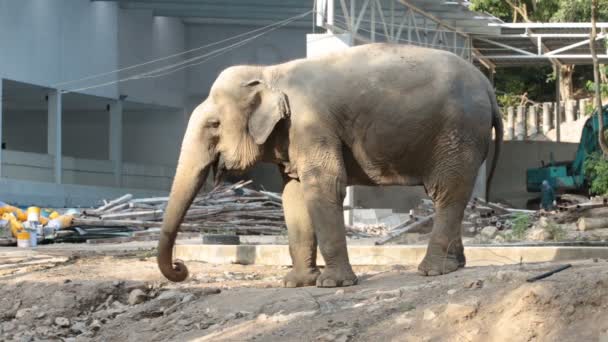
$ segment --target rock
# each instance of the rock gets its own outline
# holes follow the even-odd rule
[[[423,315],[423,320],[428,321],[432,320],[436,318],[436,314],[432,311],[429,309],[425,309]]]
[[[47,326],[37,326],[35,329],[36,334],[45,336],[51,333],[51,328]]]
[[[84,322],[77,322],[73,324],[72,325],[70,328],[71,331],[75,333],[84,333],[86,330],[86,326]]]
[[[321,335],[317,337],[316,341],[331,342],[346,342],[350,340],[354,336],[353,329],[349,328],[345,328],[341,329],[338,329],[332,332],[329,332],[325,334]]]
[[[500,244],[505,243],[506,241],[505,237],[503,237],[503,236],[499,234],[494,238],[494,242]]]
[[[193,323],[191,320],[183,319],[181,319],[177,321],[177,324],[181,326],[185,326],[189,325]]]
[[[15,329],[16,327],[15,323],[11,322],[4,322],[2,326],[2,330],[5,332],[9,332]]]
[[[470,319],[474,317],[477,313],[479,306],[479,301],[475,299],[461,304],[457,303],[448,303],[444,311],[444,315],[445,315],[454,322],[458,322]]]
[[[140,289],[135,289],[130,292],[128,299],[128,304],[131,305],[135,305],[139,304],[143,302],[147,299],[147,295]]]
[[[25,308],[17,310],[16,315],[15,313],[15,318],[20,319],[22,319],[31,312],[31,309],[27,308]]]
[[[487,226],[483,228],[480,233],[483,237],[490,239],[494,237],[497,234],[498,230],[495,226]]]
[[[193,294],[189,294],[187,295],[182,299],[182,303],[186,303],[192,301],[194,299],[194,295]]]
[[[338,289],[335,293],[335,295],[344,295],[344,289]]]
[[[458,291],[455,289],[451,289],[447,291],[448,296],[449,295],[452,295],[456,293]]]
[[[541,228],[545,228],[549,226],[549,220],[547,217],[543,216],[541,216],[535,225],[535,227]]]
[[[544,241],[551,240],[552,238],[551,233],[544,229],[535,227],[535,228],[530,229],[527,234],[527,239],[533,241]]]
[[[35,317],[37,319],[41,319],[45,317],[46,315],[46,313],[44,312],[38,312]]]
[[[406,313],[401,315],[400,315],[395,318],[395,324],[400,325],[400,328],[409,329],[410,329],[413,323],[413,320],[408,313]]]
[[[476,280],[465,283],[465,288],[477,289],[483,287],[484,281],[480,279]]]
[[[100,321],[96,319],[97,320],[93,320],[89,326],[90,329],[94,331],[98,331],[101,327],[101,323]]]
[[[62,317],[56,317],[54,321],[55,325],[59,326],[60,327],[68,327],[70,326],[70,322],[68,318]]]
[[[169,291],[164,291],[156,298],[159,300],[182,300],[184,296],[185,298],[185,293],[173,290],[167,290]]]

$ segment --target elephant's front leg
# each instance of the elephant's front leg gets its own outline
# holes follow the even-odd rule
[[[322,167],[309,169],[303,173],[302,180],[305,202],[315,230],[315,234],[326,266],[323,272],[317,279],[316,283],[318,287],[350,286],[358,283],[349,261],[347,249],[342,205],[345,193],[345,172],[334,172],[332,165],[333,158],[327,158],[331,161]]]
[[[286,181],[282,196],[285,218],[288,230],[289,247],[290,255],[292,260],[293,268],[284,278],[283,283],[284,287],[295,287],[315,285],[317,279],[320,273],[316,265],[317,243],[313,226],[305,201],[301,183],[293,178]]]

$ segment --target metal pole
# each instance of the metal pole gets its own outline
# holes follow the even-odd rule
[[[2,176],[2,167],[3,157],[2,159],[3,152],[2,145],[1,147],[3,140],[2,132],[3,126],[3,111],[2,113],[3,107],[3,80],[4,79],[0,78],[0,179]]]
[[[554,65],[556,88],[555,87],[556,95],[555,121],[556,135],[556,142],[560,142],[561,141],[560,130],[561,122],[561,118],[560,83],[560,72],[559,67],[558,65]]]

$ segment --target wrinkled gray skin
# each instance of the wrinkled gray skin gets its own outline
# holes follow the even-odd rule
[[[160,270],[171,281],[183,281],[188,275],[187,269],[181,261],[172,261],[172,251],[177,231],[186,211],[212,169],[217,173],[247,170],[258,162],[270,162],[278,165],[284,177],[283,200],[293,267],[284,279],[284,286],[291,287],[314,285],[325,287],[356,285],[357,279],[352,270],[347,253],[342,205],[347,185],[424,185],[436,207],[436,216],[426,255],[418,268],[423,275],[438,275],[452,272],[465,265],[461,232],[461,223],[465,206],[471,195],[478,169],[488,153],[492,127],[496,129],[496,160],[502,136],[502,122],[491,85],[481,72],[464,60],[448,52],[401,45],[369,44],[314,59],[302,59],[272,66],[234,66],[223,71],[212,86],[209,97],[193,111],[184,137],[178,165],[163,223],[158,259]],[[315,266],[317,244],[326,263],[323,273]],[[495,167],[495,159],[490,172],[490,179]]]

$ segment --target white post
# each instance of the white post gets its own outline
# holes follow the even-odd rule
[[[3,127],[3,114],[2,110],[3,106],[3,80],[4,79],[0,78],[0,179],[2,176],[2,167],[3,157],[2,159],[3,151],[2,147],[3,139],[2,133]]]
[[[565,103],[565,110],[566,122],[570,122],[575,121],[575,101],[571,100],[566,100]]]
[[[507,108],[507,140],[513,140],[515,135],[515,127],[514,129],[515,123],[515,116],[514,107],[510,106],[508,107]]]
[[[330,27],[334,25],[334,0],[326,0],[327,2],[327,16],[326,21],[327,23]],[[333,33],[332,28],[328,29],[328,33]]]
[[[346,195],[343,203],[344,209],[344,219],[345,225],[351,226],[354,225],[354,219],[355,199],[354,186],[346,186]]]
[[[47,128],[48,132],[47,137],[47,153],[54,156],[54,177],[57,184],[62,184],[62,94],[60,89],[55,89],[48,95],[48,123]]]
[[[517,109],[516,130],[515,135],[516,133],[516,139],[519,140],[525,140],[526,136],[526,121],[525,110],[525,106],[518,106]]]
[[[531,105],[528,109],[528,123],[530,127],[528,131],[528,135],[531,136],[536,135],[539,131],[538,126],[538,122],[537,109],[536,105]]]
[[[587,99],[580,99],[579,102],[579,118],[585,117],[586,113],[586,107]]]
[[[542,121],[543,133],[545,134],[552,128],[551,109],[551,103],[549,102],[545,102],[542,107],[543,111]]]
[[[486,197],[487,182],[486,161],[484,160],[478,171],[474,187],[472,196],[488,200]]]
[[[109,122],[109,155],[110,159],[113,163],[114,169],[115,185],[120,188],[122,184],[122,134],[123,112],[123,100],[119,99],[110,105]]]

